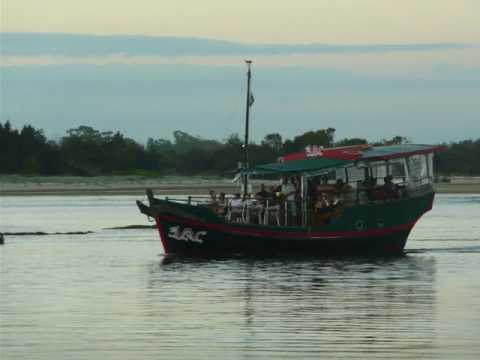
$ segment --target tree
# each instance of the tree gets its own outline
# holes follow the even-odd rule
[[[281,135],[277,133],[270,133],[272,134],[267,134],[262,141],[261,145],[269,147],[276,153],[278,153],[281,151],[283,144]]]
[[[293,141],[289,140],[285,141],[283,148],[284,153],[296,152],[304,150],[306,146],[313,145],[325,147],[332,147],[334,142],[335,128],[328,128],[326,129],[322,129],[315,131],[309,131],[299,136],[294,137]]]
[[[398,135],[390,139],[383,139],[382,141],[374,143],[374,145],[393,145],[404,144],[409,142],[407,138],[402,136],[398,136]]]
[[[361,145],[366,144],[368,143],[366,139],[358,138],[345,138],[335,143],[335,146],[339,147],[346,146]]]
[[[217,141],[213,140],[208,140],[202,139],[198,137],[193,136],[185,132],[178,130],[174,131],[175,146],[174,146],[177,153],[187,152],[193,149],[193,148],[200,149],[207,151],[213,151],[221,147],[221,143]]]

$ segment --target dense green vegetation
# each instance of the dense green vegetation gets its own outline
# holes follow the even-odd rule
[[[43,131],[28,125],[19,130],[11,127],[10,122],[0,123],[0,173],[7,174],[70,175],[94,176],[99,175],[128,174],[148,175],[171,174],[189,175],[204,174],[213,174],[226,175],[234,172],[243,158],[242,141],[237,133],[222,141],[203,139],[181,131],[174,131],[174,141],[149,138],[146,145],[142,145],[118,132],[100,132],[88,126],[83,126],[68,130],[66,136],[57,142],[48,139],[44,136]],[[279,133],[267,134],[260,143],[252,143],[249,148],[250,160],[252,165],[274,161],[283,154],[302,150],[308,145],[312,144],[327,147],[367,143],[365,139],[354,138],[335,141],[335,129],[329,128],[307,132],[292,139],[283,139]],[[446,150],[435,157],[438,173],[445,174],[480,175],[480,139],[463,141],[446,145]],[[398,136],[390,140],[382,140],[376,144],[402,143],[406,139],[402,137]]]

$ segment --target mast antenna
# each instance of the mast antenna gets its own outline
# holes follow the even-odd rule
[[[244,176],[244,188],[243,195],[245,199],[248,192],[248,182],[249,160],[248,148],[249,140],[249,123],[250,107],[253,103],[253,97],[250,90],[251,76],[251,68],[252,60],[244,60],[247,65],[247,81],[246,104],[246,108],[245,129],[244,152],[244,162],[243,166]]]

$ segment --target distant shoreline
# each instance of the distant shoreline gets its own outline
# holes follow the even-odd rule
[[[238,186],[229,179],[210,177],[173,177],[153,178],[130,176],[96,177],[89,178],[81,177],[34,177],[12,176],[0,176],[0,196],[27,196],[60,195],[143,195],[146,188],[152,188],[157,195],[188,195],[207,194],[210,189],[231,194],[238,191]],[[437,193],[442,194],[480,194],[480,182],[474,177],[474,181],[464,181],[445,183],[439,183],[435,185]],[[255,180],[257,184],[263,181]]]

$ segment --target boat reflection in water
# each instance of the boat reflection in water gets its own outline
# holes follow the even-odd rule
[[[341,258],[326,260],[300,258],[276,259],[243,259],[213,260],[169,258],[160,265],[152,266],[148,288],[148,303],[153,316],[158,318],[159,312],[164,320],[156,325],[156,332],[162,333],[161,344],[165,351],[184,356],[199,353],[206,358],[210,355],[232,357],[245,356],[277,358],[316,358],[320,355],[328,357],[356,357],[383,358],[388,355],[397,358],[434,358],[435,261],[429,257],[404,256],[397,258],[377,258],[367,259]]]

